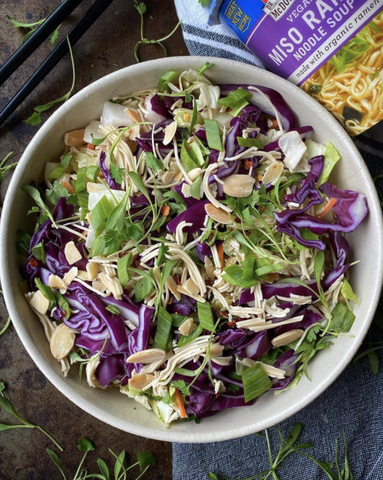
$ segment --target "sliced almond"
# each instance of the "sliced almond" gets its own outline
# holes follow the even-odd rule
[[[175,175],[175,172],[167,171],[161,176],[161,180],[164,185],[167,185],[171,183]]]
[[[191,318],[186,319],[179,328],[180,333],[185,336],[187,336],[191,334],[195,329],[195,324],[193,319]]]
[[[86,142],[84,140],[85,129],[80,129],[82,130],[77,130],[66,133],[64,137],[64,141],[65,145],[72,147],[79,147],[83,146]]]
[[[30,305],[36,310],[43,315],[47,313],[48,310],[50,305],[50,301],[44,296],[40,290],[37,290],[29,300]]]
[[[214,270],[214,266],[212,262],[208,256],[206,255],[204,260],[205,270],[207,275],[209,279],[214,279],[215,277]]]
[[[64,280],[59,277],[60,276],[54,275],[53,274],[49,276],[49,286],[53,289],[62,289],[66,290],[67,286],[67,285]]]
[[[138,112],[135,110],[131,108],[127,107],[125,110],[125,113],[132,119],[134,123],[139,123],[142,121],[140,116]]]
[[[189,171],[188,174],[189,178],[193,181],[201,175],[202,169],[198,167]]]
[[[169,275],[166,281],[166,284],[171,292],[176,298],[179,301],[181,299],[181,295],[179,291],[178,293],[177,286],[177,285],[173,277]]]
[[[263,184],[269,184],[274,185],[281,176],[283,172],[284,166],[282,162],[275,162],[270,165],[265,172],[265,173],[262,180]]]
[[[70,265],[72,265],[82,259],[82,256],[72,240],[65,245],[64,253],[66,258],[66,259]]]
[[[139,390],[141,390],[151,383],[154,379],[155,381],[155,376],[151,374],[140,373],[140,374],[135,375],[131,378],[128,381],[129,385],[134,389]]]
[[[223,192],[228,195],[237,198],[241,198],[249,196],[252,192],[254,187],[255,182],[254,178],[253,178],[248,175],[240,174],[235,174],[228,177],[224,180],[223,187]]]
[[[177,286],[177,291],[194,299],[202,303],[205,303],[206,301],[203,297],[198,294],[192,294],[182,286]]]
[[[217,222],[223,224],[229,224],[233,223],[228,213],[221,209],[216,207],[210,203],[205,204],[205,210],[208,216],[210,217]]]
[[[104,284],[97,280],[94,280],[92,283],[92,287],[102,293],[104,293],[106,290],[106,288]]]
[[[147,364],[159,361],[164,359],[166,355],[166,351],[158,348],[153,348],[149,349],[146,349],[131,355],[127,358],[127,363],[138,363]]]
[[[290,331],[289,331],[282,334],[274,338],[271,343],[276,347],[279,347],[287,345],[292,342],[298,339],[303,335],[304,331],[300,329],[295,329]]]
[[[63,279],[67,287],[68,286],[69,286],[76,277],[78,273],[78,269],[77,267],[73,267],[64,275]]]
[[[216,357],[218,357],[222,355],[224,348],[224,346],[219,343],[216,343],[212,345],[211,344],[210,351],[211,356]]]
[[[191,186],[186,183],[183,183],[181,189],[181,191],[184,197],[186,198],[190,198],[191,196],[190,187]]]
[[[99,266],[97,263],[93,262],[88,262],[88,263],[86,266],[86,270],[88,274],[88,279],[92,281],[96,278],[99,272]]]
[[[52,355],[57,359],[61,360],[68,356],[72,349],[75,343],[75,334],[63,323],[58,326],[54,331],[51,338],[50,343],[50,347]]]
[[[181,171],[178,171],[175,175],[174,180],[177,181],[181,181],[181,180],[183,177],[183,175]]]
[[[164,138],[163,143],[164,145],[168,145],[173,139],[176,133],[178,125],[175,121],[165,127],[164,132]]]
[[[79,270],[77,276],[78,278],[82,280],[87,281],[89,280],[89,277],[88,272],[87,272],[83,270]]]
[[[184,287],[190,294],[194,295],[198,295],[199,293],[199,289],[198,287],[190,277],[186,282],[185,281]]]

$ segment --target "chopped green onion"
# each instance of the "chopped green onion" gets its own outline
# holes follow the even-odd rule
[[[73,154],[69,153],[62,157],[60,164],[51,172],[49,176],[49,180],[56,180],[61,177],[68,168],[73,157]]]
[[[98,179],[100,172],[100,167],[93,165],[92,165],[87,168],[86,175],[87,180],[94,183]]]
[[[38,243],[40,244],[35,245],[32,249],[32,253],[34,257],[38,260],[42,261],[45,265],[45,250],[42,242]]]
[[[172,314],[172,326],[179,328],[189,317],[176,314]]]
[[[50,309],[57,304],[56,303],[56,299],[51,288],[51,287],[42,284],[41,280],[37,278],[35,278],[35,282],[36,286],[41,292],[44,296],[46,298],[50,301]]]
[[[245,398],[245,402],[248,402],[256,398],[271,388],[272,383],[262,366],[259,364],[254,364],[253,366],[243,371],[241,375],[243,384]]]
[[[204,122],[207,140],[207,141],[209,148],[214,149],[219,151],[223,151],[223,150],[218,122],[215,120],[204,118]]]
[[[58,291],[57,290],[54,294],[57,302],[59,306],[65,313],[65,319],[68,320],[72,312],[69,304],[65,297]]]
[[[190,377],[194,377],[196,373],[196,371],[191,370],[183,368],[175,368],[174,371],[176,373],[185,376]]]
[[[255,147],[259,149],[263,149],[263,143],[260,139],[254,138],[249,138],[237,137],[237,139],[239,146],[245,147],[248,148]]]
[[[202,175],[199,175],[194,181],[191,186],[190,189],[190,195],[194,198],[198,200],[201,198],[201,189],[202,179]]]
[[[252,97],[252,93],[249,92],[240,87],[237,90],[230,92],[228,96],[223,98],[219,99],[217,103],[225,106],[231,109],[229,113],[233,116],[237,116],[240,111],[248,104],[248,100]]]
[[[155,283],[151,272],[149,273],[140,270],[134,269],[131,266],[130,270],[131,270],[142,275],[142,278],[135,283],[134,288],[135,295],[135,299],[137,303],[142,302],[146,297],[150,295],[155,287]]]
[[[197,302],[197,306],[199,322],[201,327],[214,333],[215,332],[215,328],[213,316],[210,304],[207,302],[203,303],[201,302]]]
[[[190,335],[186,336],[181,336],[178,341],[177,347],[181,347],[193,341],[200,336],[204,328],[200,325],[197,326],[197,327]]]
[[[166,311],[163,307],[159,307],[157,317],[157,327],[155,336],[154,340],[156,345],[163,350],[167,350],[172,324],[172,315]]]
[[[156,158],[151,152],[147,152],[145,156],[145,162],[148,167],[152,169],[153,172],[157,172],[158,170],[162,170],[164,167],[163,162],[159,159]]]
[[[118,278],[123,288],[127,285],[130,280],[129,268],[131,264],[132,258],[132,253],[130,253],[120,258],[119,259],[117,265],[117,272]]]
[[[169,71],[160,77],[158,84],[158,91],[162,93],[166,91],[168,87],[168,83],[172,82],[173,80],[179,76],[179,73],[175,71]]]
[[[114,305],[110,304],[111,305],[106,306],[106,310],[113,314],[117,314],[118,315],[120,314],[120,310]]]

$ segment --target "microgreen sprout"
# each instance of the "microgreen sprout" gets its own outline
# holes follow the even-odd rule
[[[4,396],[5,387],[3,382],[0,382],[0,407],[7,412],[14,416],[21,424],[14,425],[6,424],[0,424],[0,432],[3,431],[19,428],[26,428],[37,429],[49,438],[57,448],[61,451],[63,451],[63,449],[57,441],[47,432],[41,427],[33,424],[24,419],[15,409],[12,403],[9,399]]]
[[[31,35],[36,31],[39,26],[45,22],[46,18],[43,18],[35,22],[21,22],[7,15],[7,17],[10,22],[15,28],[26,29],[27,32],[22,39],[22,44],[26,42]],[[50,43],[53,45],[57,39],[61,25],[59,25],[54,31],[50,39]]]
[[[56,103],[65,102],[70,98],[74,90],[76,77],[75,72],[75,66],[74,59],[71,46],[67,36],[68,45],[70,56],[72,68],[73,77],[72,78],[72,84],[69,91],[66,94],[59,98],[49,102],[47,104],[41,105],[34,107],[34,113],[24,122],[30,125],[35,126],[39,125],[42,121],[41,117],[41,113],[51,109]]]
[[[141,26],[140,29],[141,40],[137,41],[137,42],[134,48],[134,55],[137,62],[140,63],[138,52],[141,45],[157,44],[163,49],[166,57],[169,56],[166,47],[161,43],[170,38],[175,32],[181,23],[181,21],[177,24],[175,28],[166,36],[162,38],[155,40],[150,40],[144,37],[144,15],[146,12],[146,6],[144,2],[139,2],[136,0],[134,0],[134,6],[140,15]]]
[[[307,454],[306,450],[315,446],[311,443],[306,442],[302,443],[297,443],[302,431],[303,424],[299,422],[292,429],[285,439],[278,427],[274,427],[277,433],[279,440],[279,449],[276,455],[273,454],[270,435],[268,430],[265,430],[264,436],[266,440],[269,460],[270,464],[270,468],[259,473],[240,480],[279,480],[279,470],[281,470],[285,459],[292,454],[298,454],[307,458],[314,462],[327,476],[331,480],[353,480],[353,475],[349,464],[346,440],[344,432],[342,433],[344,444],[344,467],[340,468],[339,461],[338,443],[335,439],[335,462],[336,472],[334,472],[334,465],[330,462],[326,462],[320,461]],[[210,472],[207,477],[212,480],[234,480]]]

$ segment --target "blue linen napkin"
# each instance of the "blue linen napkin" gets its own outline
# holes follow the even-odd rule
[[[278,425],[285,437],[296,422],[303,422],[304,426],[300,440],[316,444],[307,453],[322,461],[335,461],[334,439],[337,439],[340,446],[340,456],[342,464],[343,447],[342,430],[347,438],[348,454],[355,480],[383,480],[383,365],[375,376],[372,372],[366,357],[358,364],[351,364],[342,374],[318,399],[294,416]],[[251,435],[236,440],[206,444],[173,444],[173,480],[206,480],[209,471],[232,478],[245,478],[265,470],[270,467],[265,439],[255,435]],[[207,27],[208,10],[202,8],[196,0],[175,0],[178,15],[182,22],[182,27],[185,41],[191,55],[221,57],[261,66],[263,65],[252,53],[223,26]],[[372,175],[383,174],[383,121],[359,137],[354,140]],[[314,462],[294,454],[287,458],[278,474],[280,480],[320,480],[329,478]],[[372,333],[374,341],[383,341],[383,332],[377,327],[373,327]],[[278,450],[279,443],[275,429],[269,429],[274,450]],[[379,360],[383,364],[383,353]]]

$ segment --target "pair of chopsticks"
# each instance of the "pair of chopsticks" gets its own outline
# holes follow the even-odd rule
[[[69,44],[73,46],[114,0],[96,0],[94,3],[67,35],[50,54],[0,113],[0,127],[4,122],[28,96],[46,76],[69,51]],[[0,85],[2,85],[43,42],[70,14],[83,0],[64,0],[27,40],[4,64],[0,69]]]

